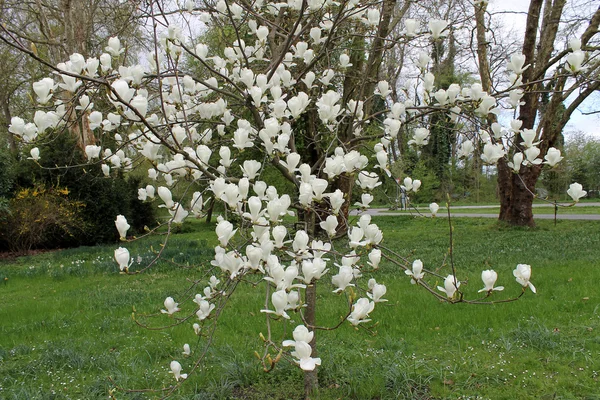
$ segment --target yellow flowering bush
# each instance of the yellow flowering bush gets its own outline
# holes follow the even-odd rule
[[[77,233],[84,231],[84,223],[80,215],[85,203],[68,199],[69,189],[58,187],[46,187],[41,184],[30,188],[19,189],[9,203],[8,211],[1,216],[0,238],[5,242],[9,250],[17,254],[25,254],[33,249],[51,246],[58,240],[62,242],[69,237],[73,238]]]

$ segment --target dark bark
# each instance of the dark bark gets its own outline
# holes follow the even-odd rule
[[[307,305],[304,316],[305,321],[309,328],[316,325],[316,283],[314,280],[313,283],[307,286],[305,293],[306,298],[305,300]],[[312,371],[304,371],[304,385],[305,399],[309,399],[318,392],[318,366]],[[310,343],[312,351],[311,357],[317,357],[316,337],[316,333]]]
[[[539,157],[543,157],[549,148],[555,146],[560,140],[562,131],[576,107],[594,91],[600,88],[600,82],[594,81],[584,89],[572,87],[580,91],[575,101],[568,108],[564,108],[564,101],[573,93],[566,88],[567,76],[560,76],[551,80],[544,86],[538,82],[565,53],[552,59],[561,16],[566,4],[566,0],[531,0],[529,8],[522,51],[530,67],[523,73],[523,80],[525,84],[524,105],[520,107],[519,118],[523,123],[522,129],[537,129],[540,153]],[[499,216],[499,220],[512,225],[525,226],[534,226],[532,204],[535,197],[535,185],[542,171],[542,166],[522,166],[518,174],[514,173],[507,165],[507,161],[502,159],[498,163],[498,193],[501,206]],[[478,56],[480,67],[480,74],[484,90],[489,91],[491,87],[485,39],[485,25],[483,10],[476,10],[477,24]],[[582,38],[584,46],[597,30],[600,19],[600,8],[592,18]],[[518,134],[514,139],[514,145],[509,154],[524,150],[520,147],[521,138]],[[494,122],[488,118],[488,123]]]
[[[307,287],[305,291],[305,302],[306,306],[304,314],[304,321],[309,330],[315,330],[310,327],[316,326],[316,308],[317,296],[316,281],[313,280]],[[317,393],[318,389],[318,366],[312,371],[304,371],[304,385],[305,399],[309,399],[313,395]],[[306,225],[306,230],[309,237],[314,237],[316,225],[315,214],[308,210],[304,215],[304,221]],[[312,350],[311,357],[317,357],[316,338],[317,334],[314,334],[312,340],[309,344]]]

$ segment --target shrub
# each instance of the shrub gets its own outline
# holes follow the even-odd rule
[[[77,235],[85,230],[85,223],[81,216],[81,212],[85,205],[80,202],[68,198],[69,191],[65,188],[37,186],[19,190],[14,198],[9,201],[8,212],[2,214],[1,218],[0,237],[9,250],[17,254],[25,254],[35,248],[52,248],[77,242]]]
[[[40,163],[44,168],[40,168],[32,162],[19,163],[18,182],[21,187],[35,187],[36,182],[49,187],[59,186],[69,189],[69,198],[84,205],[80,211],[80,217],[85,222],[80,233],[74,238],[66,236],[65,241],[59,241],[56,245],[62,247],[69,246],[90,245],[119,241],[119,236],[114,224],[115,216],[121,214],[125,216],[132,226],[130,233],[141,232],[145,225],[152,225],[155,220],[155,208],[143,203],[137,199],[137,189],[140,185],[140,179],[130,175],[126,180],[121,173],[110,178],[104,177],[99,164],[87,164],[87,159],[72,136],[64,134],[50,135],[45,143],[39,146],[41,156]],[[59,168],[66,163],[80,165],[80,168]]]

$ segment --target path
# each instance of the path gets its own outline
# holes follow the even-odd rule
[[[382,208],[373,208],[365,211],[372,216],[417,216],[420,214],[413,210],[413,212],[400,212]],[[573,220],[600,220],[600,214],[560,214],[560,208],[556,219]],[[498,215],[494,213],[463,213],[451,211],[451,217],[458,217],[485,218],[492,218],[497,219]],[[452,206],[452,210],[469,209],[487,209],[500,207],[497,205],[483,205],[475,206]],[[600,207],[600,202],[592,202],[590,203],[577,203],[574,207]],[[551,220],[555,218],[554,214],[534,214],[534,219],[547,219]],[[430,216],[429,208],[425,207],[416,208],[425,216]],[[544,207],[554,207],[554,204],[533,204],[533,208]],[[438,217],[442,217],[446,215],[445,209],[441,208],[438,212]],[[351,215],[358,215],[361,213],[354,210]]]

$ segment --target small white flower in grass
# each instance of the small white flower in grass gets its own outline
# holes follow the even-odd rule
[[[172,315],[176,312],[180,311],[180,308],[178,308],[178,303],[176,303],[172,297],[167,297],[164,302],[165,309],[161,309],[161,313]]]
[[[411,276],[411,284],[415,284],[424,277],[423,269],[423,265],[422,260],[418,259],[413,261],[412,267],[412,271],[407,269],[406,271],[405,269],[405,274]]]
[[[187,374],[181,374],[182,368],[182,367],[180,363],[176,361],[172,361],[170,364],[171,373],[173,374],[176,380],[176,381],[187,379]]]
[[[532,291],[532,292],[536,293],[536,289],[534,285],[530,282],[531,272],[531,266],[526,264],[518,264],[513,273],[513,274],[516,279],[516,281],[524,287],[529,287]]]
[[[434,202],[430,204],[429,207],[431,214],[432,217],[435,217],[440,207],[437,203]]]
[[[201,328],[199,324],[198,323],[194,323],[193,325],[193,329],[196,335],[200,335],[201,331]]]
[[[456,280],[454,276],[450,274],[445,278],[444,283],[444,287],[438,286],[437,285],[437,289],[445,293],[449,299],[453,298],[457,290],[460,285],[460,281]]]
[[[581,184],[580,184],[576,182],[570,185],[568,191],[567,189],[567,194],[574,200],[572,201],[578,202],[581,197],[585,197],[587,193],[583,188]]]
[[[498,276],[494,270],[483,270],[481,276],[482,280],[485,286],[485,287],[477,292],[483,292],[500,291],[504,290],[504,286],[493,287],[496,281]]]
[[[191,354],[191,350],[189,344],[185,343],[183,347],[183,351],[182,354],[186,356],[189,356]]]
[[[125,239],[127,234],[127,232],[130,227],[126,219],[123,215],[118,215],[115,221],[115,225],[120,235],[120,239]]]

